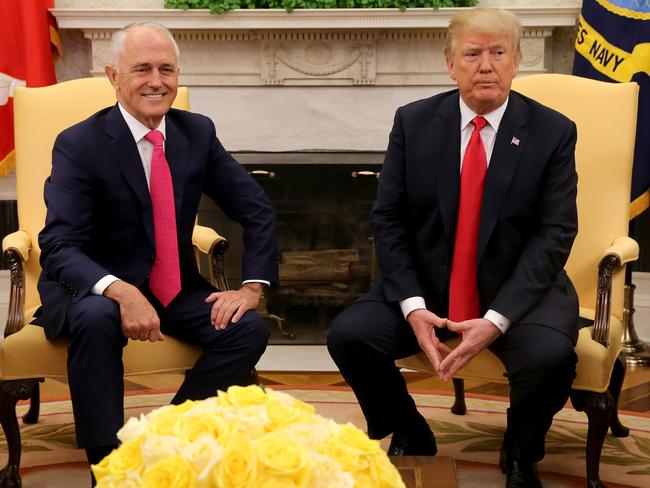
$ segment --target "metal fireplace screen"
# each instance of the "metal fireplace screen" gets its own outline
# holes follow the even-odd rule
[[[300,152],[296,153],[238,153],[234,155],[259,182],[271,200],[277,215],[280,255],[280,287],[268,291],[258,311],[268,319],[272,332],[271,343],[325,344],[329,323],[337,313],[368,289],[373,268],[372,237],[368,222],[368,217],[376,194],[378,173],[383,159],[383,153],[335,152]],[[199,216],[200,223],[214,228],[228,239],[231,244],[226,257],[226,272],[231,289],[240,284],[242,240],[240,227],[226,217],[207,197],[202,201]]]

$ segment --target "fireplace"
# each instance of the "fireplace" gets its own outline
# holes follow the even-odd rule
[[[259,311],[268,319],[272,330],[271,343],[325,344],[328,327],[335,315],[369,288],[373,267],[372,236],[368,223],[369,215],[376,195],[377,179],[383,158],[383,152],[325,152],[301,151],[280,153],[242,152],[233,154],[247,169],[266,191],[276,211],[278,225],[280,285],[279,289],[269,290]],[[226,257],[226,271],[230,287],[235,288],[240,285],[241,253],[242,246],[240,226],[226,217],[211,200],[205,198],[201,204],[199,219],[201,224],[211,226],[227,237],[231,245]]]

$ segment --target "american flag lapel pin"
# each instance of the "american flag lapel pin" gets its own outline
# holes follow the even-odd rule
[[[512,145],[518,146],[520,142],[520,140],[516,137],[513,136],[511,142]]]

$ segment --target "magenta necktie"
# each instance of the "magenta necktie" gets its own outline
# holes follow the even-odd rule
[[[487,171],[487,160],[481,137],[480,132],[487,122],[483,117],[477,116],[471,122],[474,126],[464,157],[461,173],[459,208],[457,222],[450,278],[449,305],[448,318],[455,322],[478,318],[480,311],[480,302],[477,281],[477,267],[478,237],[481,205],[485,178]]]
[[[176,219],[175,214],[174,194],[170,171],[163,148],[163,134],[157,130],[152,130],[144,137],[154,145],[151,167],[150,186],[150,193],[153,211],[155,246],[156,258],[150,273],[149,282],[150,289],[164,307],[168,305],[180,291],[181,287],[178,248]]]

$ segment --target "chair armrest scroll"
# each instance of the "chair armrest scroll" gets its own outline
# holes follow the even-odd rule
[[[622,236],[614,240],[613,244],[605,250],[603,257],[600,261],[598,275],[598,284],[596,305],[594,323],[592,334],[593,339],[606,347],[608,346],[612,280],[614,273],[623,268],[626,263],[638,259],[639,251],[638,243],[633,239],[626,236]]]
[[[8,235],[3,239],[2,244],[5,259],[9,265],[10,271],[10,293],[7,320],[4,333],[5,337],[18,331],[24,326],[24,302],[25,298],[24,279],[24,272],[23,263],[28,260],[31,247],[31,238],[25,231],[18,231]]]
[[[228,290],[228,286],[224,266],[224,255],[229,245],[228,241],[211,228],[199,225],[195,225],[192,238],[193,244],[198,250],[208,256],[209,275],[211,284],[221,290]]]
[[[603,257],[610,255],[617,256],[621,263],[622,264],[637,260],[639,256],[639,245],[635,240],[627,236],[621,236],[614,240],[613,244],[603,252]]]
[[[3,253],[12,248],[19,253],[23,262],[27,261],[29,257],[29,253],[31,249],[31,239],[28,233],[21,231],[16,231],[4,237],[2,241]]]

